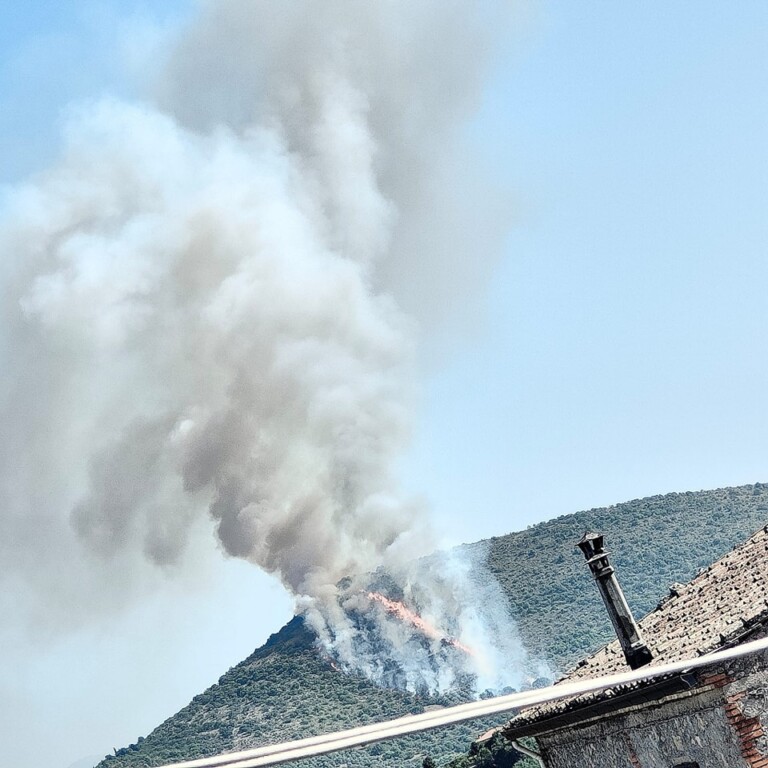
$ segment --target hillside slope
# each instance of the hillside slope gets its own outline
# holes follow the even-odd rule
[[[760,484],[706,491],[661,495],[562,516],[520,531],[490,540],[488,563],[507,595],[530,653],[567,666],[612,634],[608,617],[575,543],[587,529],[602,531],[624,591],[638,618],[653,609],[672,583],[688,581],[698,570],[712,562],[768,522],[768,484]]]
[[[574,542],[589,528],[603,531],[629,601],[638,616],[653,608],[672,582],[689,580],[697,571],[768,522],[768,485],[759,485],[657,496],[559,517],[515,533],[464,546],[486,553],[488,564],[505,591],[529,652],[561,669],[611,636],[609,622]],[[432,702],[407,693],[376,688],[366,680],[341,674],[315,650],[312,636],[298,617],[184,708],[142,740],[104,759],[98,768],[142,767],[306,736],[419,711]],[[485,724],[477,722],[308,761],[319,767],[347,765],[351,768],[403,765],[419,766],[427,753],[439,762],[464,750]]]
[[[424,706],[435,703],[401,691],[379,689],[365,679],[341,674],[314,649],[314,636],[297,616],[245,660],[231,669],[212,687],[195,697],[190,704],[158,727],[146,738],[100,763],[103,768],[152,765],[262,744],[287,740],[424,711]],[[431,750],[441,754],[441,735],[432,734],[374,746],[366,750],[350,750],[341,761],[335,756],[309,761],[318,766],[344,763],[352,768],[370,765],[374,756],[379,763],[401,765],[404,757]],[[452,752],[467,747],[481,725],[468,724],[454,729]]]

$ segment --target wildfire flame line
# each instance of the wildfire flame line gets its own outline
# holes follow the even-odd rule
[[[447,636],[402,603],[390,599],[378,592],[368,592],[367,597],[372,601],[381,604],[386,612],[404,623],[409,624],[426,636],[439,641],[457,649],[471,656],[475,655],[473,650],[456,639]]]

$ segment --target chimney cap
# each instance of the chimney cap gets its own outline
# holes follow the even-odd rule
[[[577,544],[587,559],[591,559],[593,556],[604,553],[604,537],[602,533],[586,531],[581,539]]]

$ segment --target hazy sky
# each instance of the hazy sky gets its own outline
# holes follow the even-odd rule
[[[447,544],[504,533],[552,516],[653,494],[765,481],[768,365],[764,342],[766,327],[768,131],[768,6],[764,3],[675,3],[545,2],[520,5],[517,32],[501,47],[477,117],[467,128],[473,149],[506,193],[510,235],[484,299],[444,332],[423,362],[425,379],[412,450],[402,459],[401,474],[411,491],[426,498]],[[83,755],[98,755],[144,735],[276,630],[291,615],[291,602],[275,582],[244,563],[222,559],[192,585],[175,583],[118,619],[37,644],[11,622],[0,633],[0,740],[14,768],[65,767]],[[145,82],[153,50],[194,10],[192,2],[4,2],[0,3],[0,180],[10,185],[45,167],[57,153],[62,112],[70,102],[109,93],[132,97]]]

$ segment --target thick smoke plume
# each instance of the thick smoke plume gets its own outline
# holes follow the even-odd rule
[[[143,102],[104,100],[71,109],[61,158],[44,173],[4,194],[0,225],[0,356],[4,373],[0,389],[0,475],[4,577],[17,581],[19,595],[47,593],[70,617],[151,585],[154,571],[184,562],[208,519],[224,551],[274,572],[297,597],[338,660],[377,675],[348,626],[361,594],[337,594],[339,579],[384,565],[396,570],[417,551],[424,527],[416,506],[400,496],[392,468],[407,439],[415,349],[459,291],[469,296],[491,262],[503,227],[486,219],[471,164],[461,160],[461,126],[479,99],[489,29],[498,28],[503,8],[447,2],[203,2],[199,17],[182,32]],[[467,614],[466,578],[420,575],[425,580],[411,601],[440,619]],[[444,630],[467,634],[468,619]],[[417,672],[407,671],[405,684],[416,687]]]

